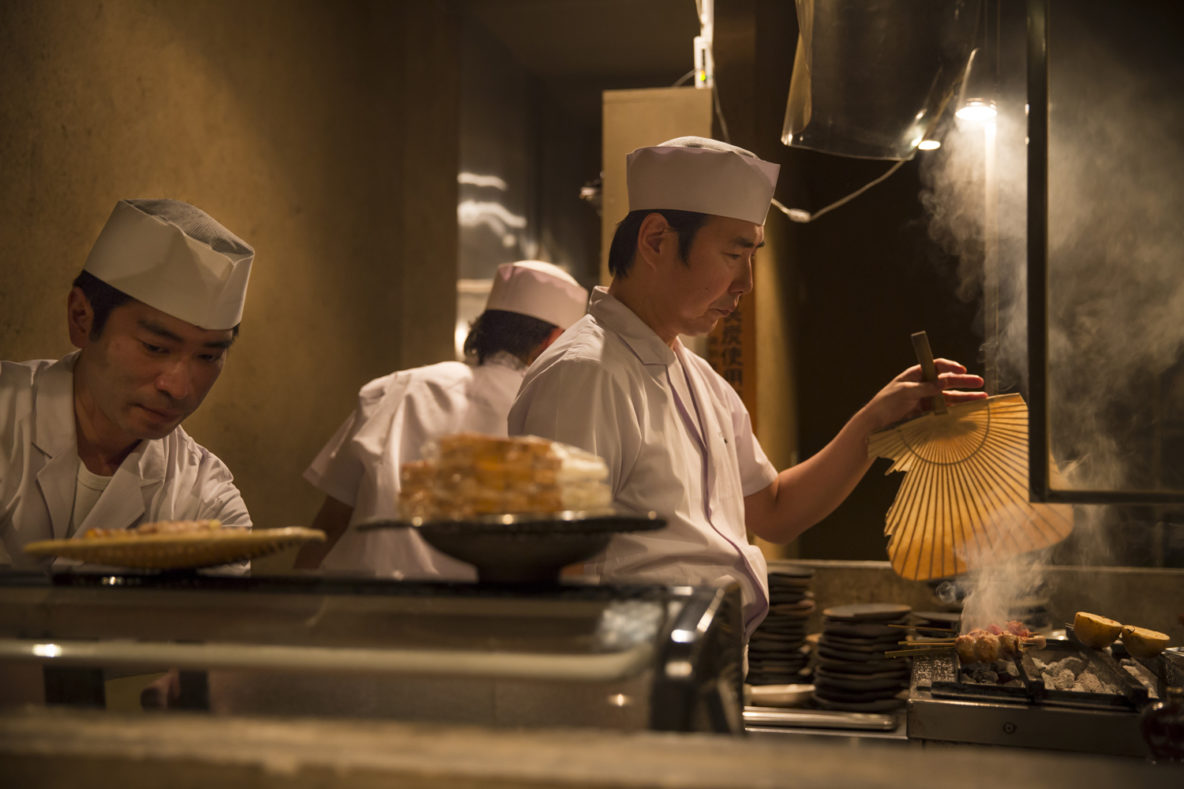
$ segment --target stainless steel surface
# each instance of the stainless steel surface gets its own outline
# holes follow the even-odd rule
[[[30,668],[43,669],[44,699],[51,703],[105,705],[104,674],[177,670],[190,680],[189,708],[220,713],[381,718],[418,722],[474,723],[497,726],[587,726],[628,730],[643,729],[741,731],[739,589],[647,586],[419,584],[313,575],[251,578],[209,577],[193,574],[128,575],[62,574],[51,579],[33,574],[24,577],[0,576],[0,699],[16,698],[7,685],[30,680]]]
[[[898,716],[894,714],[872,714],[813,709],[786,709],[748,706],[744,708],[745,725],[768,727],[834,729],[887,732],[896,729],[898,722]]]
[[[936,700],[921,691],[907,703],[907,732],[910,739],[969,744],[999,745],[1138,757],[1147,756],[1146,746],[1139,731],[1139,715],[1133,712],[1061,709],[1014,704]]]
[[[26,662],[71,667],[100,665],[106,668],[155,667],[201,670],[294,671],[309,673],[341,672],[390,675],[476,677],[571,682],[615,682],[635,676],[651,664],[654,652],[652,643],[643,643],[609,654],[561,654],[509,651],[478,654],[470,650],[318,647],[221,643],[186,644],[124,640],[74,641],[63,639],[0,639],[0,662]]]
[[[1139,710],[1123,705],[1124,697],[1119,693],[1113,706],[1078,704],[1046,698],[1030,700],[1022,689],[1011,699],[991,700],[985,691],[959,681],[957,659],[952,656],[914,657],[910,694],[906,709],[908,738],[914,740],[1023,747],[1138,757],[1145,757],[1148,753],[1139,728]],[[967,691],[962,699],[949,689],[963,683]]]

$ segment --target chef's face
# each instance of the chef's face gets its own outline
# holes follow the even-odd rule
[[[77,288],[71,294],[71,340],[82,349],[75,375],[76,406],[86,410],[90,423],[105,436],[129,441],[160,438],[168,434],[199,406],[221,372],[227,351],[234,339],[233,330],[206,330],[133,300],[112,309],[98,337],[91,337],[84,313],[76,325],[76,307],[84,312],[89,306]],[[83,304],[76,305],[75,293]]]
[[[669,313],[672,326],[679,334],[698,335],[710,332],[717,322],[735,310],[741,297],[753,288],[753,268],[756,250],[764,245],[764,226],[741,220],[711,216],[697,232],[684,260],[675,253],[675,265],[669,267],[666,279],[670,286],[664,297],[670,305]]]

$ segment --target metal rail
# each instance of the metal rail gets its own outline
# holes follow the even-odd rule
[[[643,642],[623,651],[604,654],[545,654],[508,651],[479,653],[457,650],[423,649],[412,650],[219,643],[180,643],[122,640],[84,641],[5,638],[0,639],[0,662],[35,662],[49,667],[170,668],[185,670],[248,670],[353,673],[591,682],[613,682],[636,676],[650,666],[654,652],[653,644]]]

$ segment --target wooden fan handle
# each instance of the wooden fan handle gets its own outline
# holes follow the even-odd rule
[[[912,333],[911,338],[915,354],[922,369],[923,380],[929,382],[937,382],[937,375],[934,360],[926,331]],[[947,407],[943,396],[939,395],[930,399],[934,412],[940,414],[947,413]]]

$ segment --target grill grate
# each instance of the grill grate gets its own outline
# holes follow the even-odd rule
[[[960,664],[956,656],[952,656],[954,670],[927,682],[933,698],[969,701],[998,702],[1077,707],[1088,709],[1140,709],[1150,701],[1149,689],[1123,669],[1112,656],[1104,652],[1079,648],[1070,642],[1052,641],[1043,649],[1029,651],[1010,659],[1014,672],[1006,672],[1008,679],[995,682],[982,679],[988,672]],[[1077,658],[1082,667],[1077,676],[1089,673],[1108,687],[1117,688],[1117,692],[1074,690],[1047,686],[1041,665],[1056,665],[1067,658]],[[1000,661],[995,668],[1009,665]]]

